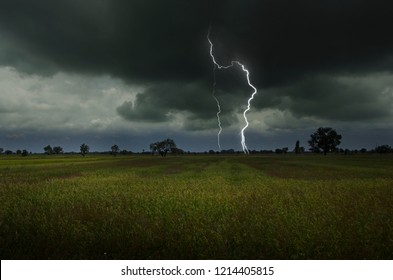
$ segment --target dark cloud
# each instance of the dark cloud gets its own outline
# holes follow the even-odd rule
[[[389,1],[376,0],[362,1],[289,0],[203,1],[186,1],[182,0],[162,1],[123,0],[117,1],[104,0],[68,1],[39,0],[35,1],[19,0],[2,1],[0,12],[0,34],[16,47],[12,53],[8,50],[7,57],[0,57],[2,64],[12,64],[31,73],[35,64],[35,71],[47,73],[48,69],[114,74],[130,80],[194,80],[209,75],[210,65],[205,38],[208,26],[212,24],[212,38],[217,45],[217,54],[223,61],[232,58],[241,59],[253,72],[253,80],[260,86],[276,85],[299,78],[308,73],[347,71],[391,70],[393,39],[390,35],[393,19],[391,15],[393,4]]]
[[[250,65],[259,86],[275,86],[301,79],[306,75],[320,73],[343,73],[347,72],[368,73],[372,71],[392,70],[392,59],[393,39],[388,35],[393,24],[393,18],[389,15],[393,8],[393,3],[386,1],[320,1],[269,1],[229,1],[221,21],[217,24],[219,29],[215,37],[224,41],[224,46],[229,46],[237,52],[240,59]],[[220,30],[230,30],[230,34],[226,36],[220,35]]]
[[[200,83],[161,83],[150,86],[142,93],[138,93],[134,102],[130,101],[125,101],[122,105],[117,108],[118,113],[124,118],[131,121],[160,122],[166,122],[174,119],[179,114],[181,114],[182,120],[182,127],[188,130],[198,130],[209,129],[217,126],[216,117],[216,113],[217,109],[216,104],[211,94],[211,90],[206,84]],[[236,103],[237,98],[231,94],[218,90],[215,95],[221,100],[222,106],[221,116],[223,125],[227,125],[234,120],[234,112],[238,109]]]
[[[364,76],[311,76],[289,86],[284,87],[272,88],[264,90],[255,98],[254,106],[259,109],[266,108],[276,108],[291,111],[295,116],[300,117],[310,116],[322,119],[341,121],[362,121],[386,119],[392,117],[393,113],[393,76],[385,73],[374,74],[376,75]]]
[[[107,0],[95,1],[91,0],[83,1],[50,1],[46,0],[30,1],[17,0],[3,2],[0,11],[0,30],[2,35],[19,47],[9,57],[0,59],[4,63],[13,63],[25,70],[32,71],[20,63],[21,58],[27,63],[35,64],[37,57],[49,64],[54,64],[61,70],[114,74],[130,80],[141,79],[145,80],[174,78],[179,79],[193,78],[201,69],[202,64],[197,62],[204,56],[204,37],[207,29],[208,23],[204,17],[210,6],[198,1],[133,1],[111,1]],[[37,67],[36,72],[40,72],[41,67]]]

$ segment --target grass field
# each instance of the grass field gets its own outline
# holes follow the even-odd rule
[[[30,156],[25,158],[13,156],[0,156],[0,259],[393,259],[393,157],[376,155],[348,156],[285,155],[253,156],[212,156],[204,155],[170,156],[166,158],[147,156]]]

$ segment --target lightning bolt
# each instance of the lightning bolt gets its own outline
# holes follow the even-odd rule
[[[249,125],[249,123],[246,115],[248,111],[249,111],[251,106],[251,102],[256,94],[257,94],[257,89],[251,84],[249,76],[249,72],[245,67],[244,65],[241,65],[242,70],[246,73],[247,80],[248,84],[253,90],[253,92],[248,100],[246,109],[243,113],[243,116],[246,123],[246,125],[242,128],[241,133],[241,143],[243,150],[243,151],[245,154],[249,154],[249,151],[246,145],[246,141],[244,131],[245,133],[245,131]]]
[[[221,121],[220,119],[221,107],[218,99],[215,94],[216,81],[213,85],[213,90],[212,95],[215,100],[216,101],[218,110],[216,114],[218,123],[219,130],[217,134],[217,139],[219,150],[221,151],[220,139],[220,135],[222,131]]]
[[[222,130],[221,121],[220,117],[221,109],[220,103],[215,93],[216,89],[217,82],[216,81],[216,74],[215,72],[217,67],[221,66],[217,64],[214,57],[213,52],[213,45],[209,37],[210,35],[210,26],[208,31],[207,38],[207,39],[210,45],[210,55],[212,59],[213,63],[213,80],[214,78],[213,85],[212,96],[215,101],[216,101],[218,110],[216,114],[219,130],[217,134],[217,141],[219,149],[221,152],[220,137]]]
[[[231,61],[231,64],[225,66],[218,63],[215,58],[213,52],[213,44],[210,38],[210,26],[207,35],[207,39],[210,45],[210,54],[212,61],[214,65],[213,71],[214,75],[213,94],[213,98],[216,100],[218,108],[217,117],[219,126],[218,139],[218,143],[220,148],[219,137],[222,130],[219,114],[220,116],[221,110],[220,104],[215,95],[216,82],[215,75],[215,69],[227,69],[235,66],[236,65],[240,66],[242,70],[246,75],[248,85],[253,91],[247,103],[247,107],[242,114],[246,124],[241,130],[241,143],[244,154],[250,154],[246,144],[245,130],[248,128],[249,124],[247,117],[247,113],[251,108],[251,102],[257,93],[257,88],[251,84],[250,79],[250,74],[248,70],[243,64],[238,61]]]

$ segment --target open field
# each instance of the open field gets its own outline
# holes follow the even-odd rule
[[[223,156],[194,155],[161,157],[143,156],[75,156],[32,156],[28,157],[0,156],[0,259],[393,259],[393,156],[368,155],[348,156],[297,156],[293,155]]]

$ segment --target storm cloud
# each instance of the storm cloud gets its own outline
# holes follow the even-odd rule
[[[270,88],[264,91],[255,101],[256,108],[276,108],[282,110],[289,110],[296,116],[302,117],[309,116],[323,119],[347,121],[387,120],[393,116],[393,75],[389,73],[378,73],[365,76],[327,76],[327,75],[307,77],[292,84],[284,87]]]
[[[393,3],[381,0],[347,0],[343,1],[307,0],[219,0],[207,1],[175,0],[167,1],[117,0],[67,0],[4,0],[0,5],[0,58],[1,82],[0,127],[12,135],[20,135],[21,128],[36,131],[48,120],[49,112],[57,112],[45,128],[52,131],[71,123],[70,129],[94,131],[103,131],[108,128],[153,131],[170,131],[179,135],[198,132],[216,134],[216,103],[212,97],[213,67],[208,51],[207,32],[210,26],[216,59],[222,64],[229,64],[231,60],[240,60],[250,70],[252,83],[259,89],[251,108],[249,133],[259,135],[284,128],[288,131],[311,130],[317,125],[377,127],[391,128],[393,95],[393,38],[390,34],[393,26]],[[250,92],[240,70],[233,69],[216,71],[218,99],[222,102],[222,117],[224,129],[235,131],[244,123],[241,116]]]
[[[3,44],[1,62],[18,66],[21,70],[47,73],[51,71],[61,70],[113,74],[129,80],[194,80],[209,74],[210,62],[206,53],[207,43],[205,39],[208,27],[212,25],[212,38],[217,44],[217,52],[223,60],[240,59],[254,71],[253,79],[260,87],[275,85],[301,78],[306,74],[320,72],[332,73],[349,71],[359,73],[391,70],[393,59],[393,39],[390,33],[393,22],[391,15],[393,4],[387,1],[360,1],[356,0],[336,1],[247,0],[243,1],[185,1],[181,0],[161,1],[149,1],[133,0],[129,1],[91,0],[82,1],[40,0],[34,1],[15,0],[2,2],[0,13],[0,28]]]

